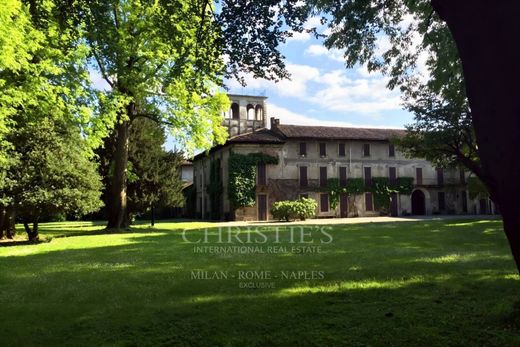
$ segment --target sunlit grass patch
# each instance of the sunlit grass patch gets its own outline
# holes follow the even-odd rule
[[[105,233],[104,223],[72,222],[42,224],[42,234],[54,237],[47,243],[0,247],[0,346],[45,345],[173,345],[196,346],[203,345],[252,346],[275,345],[385,345],[406,346],[489,345],[503,346],[520,345],[520,336],[514,306],[519,297],[520,281],[499,220],[473,221],[426,221],[395,223],[379,223],[330,226],[331,243],[321,245],[321,252],[302,254],[288,252],[274,253],[195,253],[193,244],[182,238],[185,233],[191,241],[209,239],[208,246],[219,246],[219,223],[159,221],[153,228],[143,221],[127,232]],[[261,225],[267,239],[257,247],[291,246],[291,225],[278,227]],[[239,272],[270,271],[270,279],[239,280]],[[254,229],[234,226],[233,245],[240,245]],[[213,273],[226,273],[227,279],[212,279]],[[193,270],[206,274],[194,279]],[[307,273],[323,274],[309,280]],[[320,230],[309,224],[305,230]],[[273,282],[273,287],[257,285]]]

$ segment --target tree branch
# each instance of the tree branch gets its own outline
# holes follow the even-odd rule
[[[107,74],[105,68],[101,62],[101,61],[98,54],[96,52],[95,48],[92,47],[92,52],[95,59],[102,75],[106,82],[113,88],[114,88],[114,82],[110,80],[110,79]]]

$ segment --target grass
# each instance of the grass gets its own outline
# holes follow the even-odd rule
[[[190,244],[183,241],[182,233],[191,240],[201,239],[210,223],[158,223],[154,229],[140,224],[130,232],[122,234],[102,234],[102,225],[83,222],[51,223],[41,225],[41,233],[52,241],[46,243],[0,247],[0,346],[61,345],[120,345],[231,346],[304,345],[308,346],[359,345],[385,346],[520,345],[519,279],[499,220],[474,221],[450,220],[413,222],[334,225],[325,230],[333,237],[330,244],[308,244],[322,247],[320,253],[297,254],[290,252],[290,226],[280,228],[280,243],[275,243],[275,227],[263,228],[269,241],[259,247],[287,246],[287,253],[251,253],[203,254],[194,252],[196,246],[218,246],[218,228],[209,229],[209,244]],[[238,280],[239,270],[272,271],[273,280]],[[283,279],[281,273],[299,273],[323,273],[323,278],[307,279]],[[208,277],[225,271],[229,279],[191,279],[193,270],[208,271]],[[239,288],[240,283],[260,283],[274,283],[275,288]],[[316,241],[323,236],[314,226],[304,226]],[[253,239],[263,239],[258,234],[252,233]],[[243,230],[240,239],[245,239],[248,233]]]

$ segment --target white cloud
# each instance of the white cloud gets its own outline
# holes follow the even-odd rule
[[[377,119],[383,111],[402,110],[400,95],[398,91],[391,91],[386,88],[387,80],[379,73],[368,73],[365,68],[361,67],[356,70],[339,69],[324,71],[312,66],[299,64],[287,64],[287,68],[291,75],[291,80],[283,80],[277,83],[258,79],[247,78],[247,89],[241,91],[235,88],[235,92],[246,93],[252,90],[265,90],[268,94],[294,99],[307,104],[311,107],[324,111],[341,112],[351,112],[362,113],[366,118]],[[232,88],[239,85],[235,82],[229,84]]]
[[[338,121],[325,120],[312,117],[293,112],[287,109],[274,104],[268,104],[267,115],[271,117],[279,118],[281,124],[307,125],[322,126],[356,127],[371,128],[395,128],[397,127],[385,126],[377,125],[377,126],[368,124],[364,125],[356,125],[348,122]]]
[[[287,38],[287,42],[294,41],[299,41],[304,42],[310,40],[313,36],[312,34],[305,31],[301,32],[297,32],[290,30],[292,31],[288,31],[292,34],[292,37]],[[321,17],[319,16],[313,16],[308,19],[303,26],[304,29],[321,28],[322,26],[321,21]]]
[[[336,61],[343,62],[344,60],[343,54],[339,50],[335,49],[327,49],[324,45],[315,44],[307,47],[304,53],[313,56],[323,56],[332,60]]]

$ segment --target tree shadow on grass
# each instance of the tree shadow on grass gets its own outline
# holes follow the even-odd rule
[[[334,241],[319,254],[199,254],[175,232],[144,235],[121,235],[113,245],[98,244],[100,237],[85,238],[85,249],[46,249],[40,253],[2,257],[0,264],[0,318],[4,323],[0,338],[7,345],[55,345],[65,342],[76,345],[110,344],[125,345],[234,345],[238,346],[293,345],[315,346],[322,345],[439,345],[519,345],[517,310],[512,304],[518,299],[519,282],[504,239],[498,231],[485,234],[480,229],[452,232],[436,225],[440,232],[426,232],[418,226],[403,231],[392,227],[337,229],[333,231]],[[274,289],[243,289],[238,278],[218,279],[193,279],[192,270],[237,273],[242,270],[301,271],[324,271],[324,279],[276,280]],[[195,236],[203,236],[203,231],[192,231]],[[374,238],[365,238],[367,231]]]

